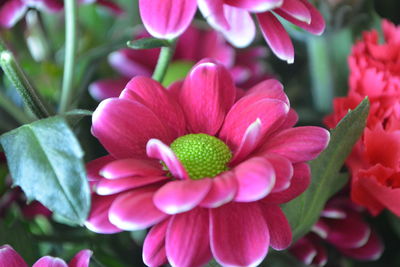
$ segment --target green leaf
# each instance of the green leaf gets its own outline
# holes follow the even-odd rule
[[[22,126],[1,136],[0,141],[5,151],[11,175],[15,185],[21,186],[29,201],[35,199],[39,201],[54,212],[76,223],[81,224],[84,222],[90,209],[90,195],[89,186],[86,177],[83,159],[84,154],[75,136],[64,119],[61,117],[53,117]]]
[[[282,206],[292,227],[294,240],[296,240],[308,232],[318,219],[323,208],[326,202],[330,197],[344,186],[347,180],[347,174],[341,174],[340,171],[347,157],[364,130],[369,110],[369,103],[368,99],[364,99],[354,110],[349,112],[339,123],[336,128],[331,131],[331,140],[326,150],[321,153],[319,157],[310,163],[312,175],[312,181],[310,186],[301,196]]]
[[[165,47],[168,47],[172,44],[167,40],[165,40],[153,38],[143,38],[141,39],[130,41],[127,42],[127,46],[133,49],[138,49],[136,50],[143,49],[149,49]]]

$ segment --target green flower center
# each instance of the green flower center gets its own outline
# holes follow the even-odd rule
[[[228,170],[227,163],[231,160],[232,154],[230,150],[226,144],[216,137],[200,133],[202,134],[190,134],[177,138],[170,146],[187,171],[190,178],[195,180],[207,177],[212,178],[224,171]]]

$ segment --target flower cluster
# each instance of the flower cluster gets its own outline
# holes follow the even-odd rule
[[[39,259],[32,267],[89,267],[89,264],[92,253],[90,250],[83,250],[78,253],[75,256],[68,265],[62,259],[49,256],[45,256]],[[9,245],[5,245],[0,247],[0,266],[9,267],[28,267],[28,266],[21,256]]]
[[[255,14],[265,39],[274,53],[281,59],[293,64],[294,58],[294,49],[290,38],[286,31],[276,16],[277,15],[286,20],[310,32],[310,33],[319,35],[324,31],[325,23],[323,18],[317,9],[310,4],[308,0],[217,0],[139,0],[140,12],[144,25],[151,35],[158,38],[165,39],[171,39],[175,38],[184,32],[190,24],[198,8],[211,26],[215,29],[223,33],[226,39],[236,47],[246,47],[252,42],[256,34],[256,27],[251,14]]]
[[[269,246],[278,250],[287,248],[291,241],[291,229],[279,205],[293,199],[307,188],[310,178],[310,171],[306,162],[316,157],[327,145],[330,135],[325,129],[317,127],[293,127],[298,120],[294,110],[290,109],[289,102],[281,84],[275,80],[266,80],[253,87],[245,93],[238,91],[228,70],[221,64],[211,60],[203,60],[194,66],[184,81],[175,83],[166,89],[150,78],[137,76],[128,83],[119,98],[110,98],[100,103],[93,116],[92,132],[110,154],[88,163],[88,175],[93,188],[91,213],[86,223],[87,228],[100,233],[112,233],[124,230],[132,231],[152,227],[144,241],[143,261],[150,266],[160,266],[168,260],[173,266],[202,266],[213,257],[223,266],[254,266],[260,263],[267,254]]]
[[[349,109],[353,109],[366,95],[370,99],[371,105],[366,128],[360,140],[356,145],[347,161],[347,165],[352,174],[351,189],[351,197],[354,202],[367,208],[372,214],[376,215],[385,208],[400,216],[400,208],[398,204],[400,200],[400,90],[400,29],[384,19],[382,26],[385,39],[384,43],[379,43],[379,35],[377,31],[364,32],[363,39],[353,47],[349,61],[351,74],[349,79],[350,87],[348,96],[334,99],[334,113],[325,119],[325,123],[332,128],[346,114]]]
[[[325,242],[331,245],[341,252],[345,256],[359,260],[375,260],[380,257],[384,249],[383,244],[376,233],[363,218],[362,213],[362,209],[358,206],[352,203],[347,197],[341,196],[336,196],[328,202],[321,214],[319,221],[313,227],[311,232],[291,246],[290,251],[294,256],[307,265],[313,264],[319,266],[324,266],[328,261],[326,249],[323,244]]]
[[[177,42],[175,52],[172,61],[187,65],[191,67],[197,62],[204,58],[211,58],[219,62],[228,68],[235,79],[235,83],[242,87],[248,88],[269,76],[265,73],[265,68],[260,59],[265,58],[267,53],[266,49],[260,46],[238,51],[226,43],[222,36],[212,29],[202,29],[196,26],[190,26],[180,37]],[[93,98],[97,100],[102,100],[111,97],[118,97],[125,86],[131,78],[139,75],[149,77],[155,68],[160,51],[160,49],[155,49],[137,50],[126,48],[111,53],[108,58],[110,65],[122,76],[115,78],[108,78],[97,81],[91,84],[89,89]],[[141,31],[136,38],[142,38],[149,37],[148,33]]]

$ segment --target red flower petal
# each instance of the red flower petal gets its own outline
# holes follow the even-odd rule
[[[258,266],[267,255],[269,244],[269,231],[260,209],[258,205],[254,203],[229,203],[218,208],[210,210],[211,249],[215,258],[220,265],[227,266]]]
[[[145,106],[139,103],[124,99],[118,99],[113,98],[102,101],[94,113],[92,119],[93,120],[92,131],[93,135],[97,137],[104,147],[117,159],[128,158],[146,158],[146,143],[152,138],[157,138],[167,142],[172,142],[174,138],[172,134],[157,117],[154,113]]]
[[[184,212],[192,209],[198,205],[205,197],[210,190],[212,185],[212,180],[208,178],[204,178],[199,180],[187,180],[173,181],[168,183],[163,186],[155,193],[154,198],[154,202],[157,207],[161,210],[168,214],[175,214]]]
[[[207,263],[212,257],[210,249],[209,234],[209,214],[207,209],[198,208],[191,211],[173,216],[173,217],[170,221],[167,232],[166,241],[166,250],[168,259],[172,266],[187,267],[200,267]]]
[[[265,13],[256,14],[264,37],[271,49],[277,57],[288,62],[290,64],[294,62],[294,50],[293,45],[289,36],[284,28],[277,18],[270,12],[263,12]]]
[[[184,32],[190,24],[194,16],[197,9],[197,0],[192,0],[139,0],[139,8],[141,17],[144,25],[149,33],[153,36],[160,39],[172,39],[178,36]]]
[[[91,210],[86,222],[85,221],[85,226],[90,230],[97,233],[108,234],[120,232],[122,231],[114,225],[109,221],[109,210],[114,200],[116,199],[117,195],[107,196],[99,196],[95,194],[92,194]]]
[[[188,125],[191,133],[205,133],[211,135],[215,135],[220,128],[227,112],[235,101],[236,90],[234,84],[229,72],[224,66],[217,63],[206,61],[202,61],[192,68],[181,89],[180,101],[186,116]]]
[[[157,267],[162,265],[166,263],[167,259],[166,255],[165,242],[166,233],[168,224],[169,224],[169,220],[166,220],[152,227],[148,234],[146,236],[143,246],[143,260],[146,265],[150,267]]]
[[[0,266],[9,267],[28,267],[28,266],[22,258],[12,247],[8,245],[5,245],[0,247]]]
[[[155,188],[147,188],[133,190],[119,195],[111,205],[109,213],[109,218],[112,223],[121,229],[132,231],[145,229],[162,221],[169,216],[168,215],[159,210],[153,203],[153,199]]]
[[[263,198],[270,193],[273,188],[275,184],[275,174],[274,170],[272,166],[269,162],[262,158],[255,157],[246,161],[235,167],[234,171],[236,179],[238,183],[238,189],[237,193],[235,197],[235,201],[242,202],[250,202],[258,200]]]

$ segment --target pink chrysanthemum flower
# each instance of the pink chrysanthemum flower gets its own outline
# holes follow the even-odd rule
[[[255,14],[265,39],[274,53],[281,59],[291,63],[294,61],[294,51],[292,42],[288,34],[276,16],[277,15],[286,20],[308,31],[313,34],[321,35],[325,28],[325,22],[319,11],[306,0],[139,0],[140,13],[144,24],[149,33],[158,38],[165,39],[171,39],[176,37],[183,33],[190,24],[195,14],[198,7],[203,15],[211,26],[224,34],[225,38],[236,47],[246,47],[255,39],[256,27],[251,15]]]
[[[289,102],[281,84],[275,80],[266,80],[253,87],[239,98],[230,73],[223,65],[209,60],[203,60],[194,66],[183,82],[173,84],[168,90],[149,78],[135,77],[128,84],[120,96],[102,101],[94,113],[92,131],[110,154],[88,164],[88,174],[95,191],[92,198],[92,210],[86,224],[89,229],[102,233],[111,233],[123,230],[131,231],[152,227],[144,242],[143,260],[149,266],[160,266],[168,260],[171,265],[196,267],[206,263],[213,257],[223,266],[256,266],[265,258],[269,246],[275,249],[284,249],[291,243],[291,229],[279,205],[292,199],[305,190],[309,183],[310,175],[309,167],[305,162],[315,158],[328,144],[329,132],[319,127],[293,127],[297,120],[297,115],[289,106]]]
[[[36,261],[32,267],[89,267],[90,259],[93,251],[87,250],[83,250],[78,253],[75,256],[68,264],[63,260],[59,258],[49,256],[45,256]],[[0,266],[5,267],[29,267],[23,259],[12,247],[8,245],[3,245],[5,246],[0,246]]]
[[[290,252],[294,255],[301,261],[306,264],[311,265],[324,266],[328,261],[326,249],[323,243],[328,243],[337,249],[344,255],[351,258],[359,260],[368,261],[376,260],[383,254],[384,246],[378,235],[365,220],[362,215],[363,209],[353,203],[346,197],[337,196],[329,201],[322,212],[319,220],[313,227],[311,232],[297,242],[290,248]]]

